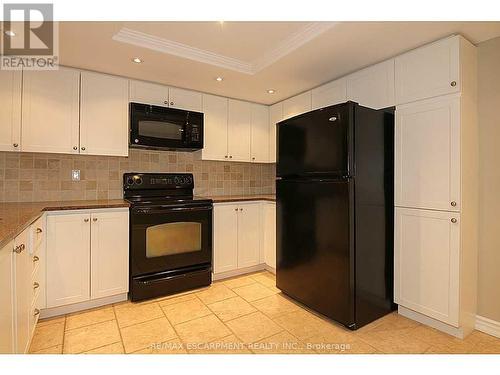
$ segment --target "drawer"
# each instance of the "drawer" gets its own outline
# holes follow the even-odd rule
[[[34,330],[39,318],[40,312],[40,303],[39,305],[40,298],[40,294],[38,289],[34,295],[33,300],[30,311],[29,318],[29,328],[30,336],[32,336]]]
[[[33,254],[39,253],[40,248],[43,246],[45,238],[45,218],[43,215],[42,217],[35,221],[31,226],[32,236],[33,240],[33,244],[32,248]]]

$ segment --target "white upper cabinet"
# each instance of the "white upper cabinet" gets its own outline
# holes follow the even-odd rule
[[[360,105],[375,109],[390,107],[395,105],[394,82],[394,58],[381,63],[374,65],[352,74],[346,77],[347,81],[347,99],[359,103]]]
[[[169,105],[170,107],[182,109],[191,111],[202,112],[202,93],[184,89],[172,87],[169,90]]]
[[[91,298],[94,299],[106,297],[128,292],[129,242],[129,231],[128,210],[121,210],[119,211],[104,211],[92,213],[91,218]]]
[[[163,85],[152,83],[142,81],[130,80],[130,102],[135,102],[154,105],[161,106],[168,106],[169,102],[169,87]]]
[[[312,90],[312,108],[313,110],[326,107],[337,104],[347,102],[347,83],[345,78],[341,78],[316,88]]]
[[[108,75],[86,72],[81,72],[81,99],[80,122],[80,152],[84,154],[99,155],[128,156],[128,100],[129,94],[128,79]]]
[[[456,213],[415,209],[395,208],[395,256],[394,263],[395,269],[394,290],[395,302],[412,310],[457,327],[459,316],[460,249],[460,215]]]
[[[460,98],[453,96],[431,99],[397,107],[396,113],[395,148],[395,206],[442,210],[459,211],[461,203],[460,174]]]
[[[283,106],[283,119],[287,119],[293,117],[297,115],[311,111],[311,91],[307,91],[307,92],[300,94],[285,100],[282,102]]]
[[[276,124],[281,121],[282,121],[283,117],[283,107],[282,103],[277,103],[269,107],[269,160],[272,164],[276,162],[277,138],[277,129]]]
[[[21,149],[20,141],[21,131],[21,95],[22,71],[9,71],[1,70],[0,75],[0,151],[20,151]]]
[[[251,162],[269,162],[269,107],[265,105],[253,104],[252,103],[251,125]]]
[[[252,103],[233,99],[229,99],[228,118],[228,148],[229,160],[244,162],[250,161],[251,137]]]
[[[222,161],[228,159],[227,141],[228,133],[228,99],[226,98],[207,94],[203,94],[204,131],[204,144],[202,152],[202,160],[217,160]]]
[[[395,58],[395,74],[396,100],[397,104],[401,104],[441,95],[452,93],[460,91],[461,84],[460,79],[459,52],[460,50],[460,36],[454,36],[436,42],[414,50]]]
[[[35,152],[64,153],[79,153],[79,99],[80,71],[61,67],[54,71],[23,71],[22,110],[22,151]]]

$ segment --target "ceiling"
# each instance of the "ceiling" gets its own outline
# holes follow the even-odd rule
[[[59,26],[59,46],[60,64],[109,73],[267,104],[271,104],[329,81],[424,44],[455,33],[461,34],[475,44],[500,36],[500,22],[151,22],[61,22]],[[131,61],[132,57],[140,57],[143,61],[140,65]],[[224,77],[223,82],[216,82],[215,77]],[[267,94],[268,89],[276,90],[275,94]]]

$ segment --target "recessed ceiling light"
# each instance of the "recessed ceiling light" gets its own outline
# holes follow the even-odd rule
[[[141,59],[137,57],[136,57],[131,60],[135,63],[139,63],[138,64],[143,62],[142,59]]]
[[[218,77],[217,76],[216,81],[221,82],[223,81],[223,77]]]
[[[16,36],[16,33],[10,30],[6,30],[8,31],[5,31],[5,34],[8,36],[12,37]]]
[[[275,92],[275,90],[273,89],[269,89],[268,88],[267,93],[272,94],[276,93]]]

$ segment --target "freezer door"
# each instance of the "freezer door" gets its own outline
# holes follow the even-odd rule
[[[277,287],[286,294],[313,309],[349,327],[354,323],[354,298],[353,294],[354,278],[352,194],[354,184],[353,180],[277,180]]]
[[[353,102],[340,105],[333,106],[318,110],[278,123],[277,128],[278,150],[277,175],[282,177],[291,176],[302,176],[327,174],[341,176],[351,175],[353,162],[352,157]]]

